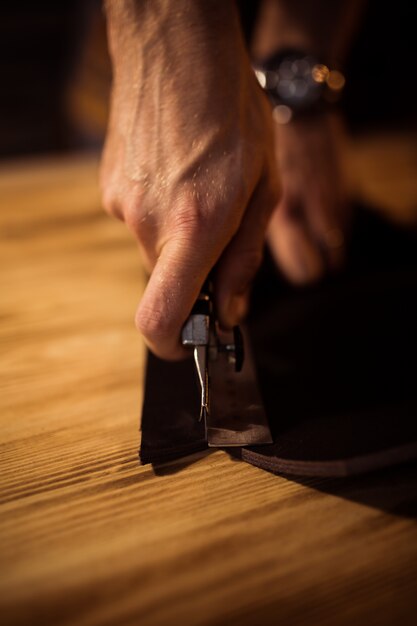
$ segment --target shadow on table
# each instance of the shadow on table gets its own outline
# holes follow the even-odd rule
[[[355,476],[349,476],[337,478],[307,477],[296,477],[283,474],[286,479],[312,489],[374,508],[396,516],[417,519],[417,461]],[[162,476],[175,474],[179,472],[210,455],[215,450],[211,449],[166,463],[153,465],[153,469],[156,475]],[[239,462],[235,457],[231,457],[232,460]]]
[[[170,461],[158,463],[152,463],[152,468],[156,476],[166,476],[175,474],[197,463],[201,460],[204,459],[217,450],[215,449],[206,447],[199,452],[179,458],[176,458]]]
[[[328,494],[368,506],[401,517],[417,519],[417,461],[407,464],[391,467],[357,476],[330,479],[297,477],[291,479],[298,483]]]

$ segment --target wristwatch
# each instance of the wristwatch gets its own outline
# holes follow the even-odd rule
[[[345,84],[345,78],[341,71],[333,69],[321,62],[312,55],[302,51],[290,49],[280,51],[274,54],[258,65],[254,66],[254,71],[259,83],[267,94],[273,106],[274,119],[279,123],[287,123],[295,116],[303,115],[318,111],[338,101]]]

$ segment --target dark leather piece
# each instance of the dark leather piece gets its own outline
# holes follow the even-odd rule
[[[180,362],[172,362],[162,361],[148,351],[147,358],[145,388],[141,426],[142,433],[140,453],[140,459],[142,463],[158,463],[189,454],[207,448],[203,421],[198,421],[198,412],[200,400],[198,383],[193,358]]]
[[[272,445],[247,448],[229,449],[230,453],[267,470],[302,475],[321,475],[334,476],[359,473],[417,457],[417,241],[415,235],[390,226],[368,210],[358,208],[349,245],[347,266],[345,272],[314,287],[298,289],[289,286],[278,273],[268,256],[256,280],[248,323],[259,384],[274,440]],[[191,361],[187,364],[164,364],[151,356],[149,366],[154,367],[159,383],[152,396],[147,375],[147,399],[156,401],[142,425],[142,462],[156,462],[204,448],[203,433],[194,416],[192,406],[198,393]],[[165,402],[171,392],[191,412],[170,422]]]

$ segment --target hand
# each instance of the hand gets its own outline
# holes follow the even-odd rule
[[[273,214],[268,231],[268,238],[271,251],[284,274],[292,283],[301,284],[312,282],[318,279],[326,272],[338,269],[344,260],[344,236],[349,220],[349,209],[341,172],[341,151],[342,133],[340,121],[327,114],[307,118],[299,119],[284,125],[275,125],[276,153],[281,180],[282,194],[279,204]]]
[[[269,104],[256,83],[242,39],[239,19],[234,2],[193,0],[154,0],[150,3],[117,0],[108,4],[109,39],[114,72],[111,113],[101,170],[103,201],[107,211],[125,221],[136,237],[146,265],[151,275],[136,315],[136,324],[152,351],[163,358],[178,358],[184,353],[179,341],[181,329],[210,270],[216,265],[215,294],[220,322],[226,328],[235,325],[245,313],[250,283],[260,263],[267,224],[277,198],[272,124]]]

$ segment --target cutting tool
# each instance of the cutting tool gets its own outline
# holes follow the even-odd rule
[[[209,446],[234,446],[257,445],[271,443],[272,439],[268,423],[258,389],[251,359],[245,358],[244,337],[240,328],[236,325],[231,332],[225,332],[220,329],[215,313],[212,283],[210,279],[205,283],[193,308],[182,330],[182,344],[193,350],[193,354],[198,384],[200,388],[200,406],[196,414],[204,421],[206,438]]]

